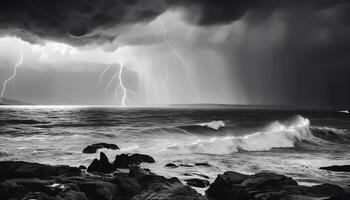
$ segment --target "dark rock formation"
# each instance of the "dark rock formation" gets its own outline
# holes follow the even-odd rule
[[[203,188],[209,186],[209,184],[210,184],[208,180],[200,179],[196,178],[192,178],[190,179],[185,179],[185,181],[187,184],[188,185],[195,187]]]
[[[344,189],[336,185],[326,184],[318,185],[310,187],[298,185],[296,181],[289,177],[272,173],[258,173],[254,175],[246,175],[234,172],[226,172],[222,175],[218,175],[215,181],[210,186],[206,193],[208,196],[218,200],[244,200],[267,199],[289,200],[298,199],[308,199],[326,197],[337,195],[344,193]]]
[[[177,168],[178,166],[176,164],[172,163],[167,163],[165,166],[165,167],[170,168]]]
[[[350,192],[344,192],[346,193],[341,193],[339,194],[326,199],[327,200],[349,200],[350,194]]]
[[[205,162],[199,162],[201,163],[196,163],[193,165],[197,166],[210,167],[211,165],[209,163]]]
[[[167,178],[154,174],[147,170],[135,165],[131,165],[128,173],[118,171],[111,175],[92,175],[87,173],[83,173],[77,168],[65,166],[52,166],[35,163],[31,163],[18,161],[0,161],[0,198],[5,200],[10,199],[65,200],[205,200],[208,198],[204,197],[189,186],[183,185],[179,179],[175,178]],[[289,177],[272,173],[259,173],[252,175],[247,175],[234,172],[226,172],[215,179],[206,192],[209,199],[222,200],[286,200],[319,199],[338,200],[349,199],[349,192],[338,186],[329,184],[316,185],[311,187],[298,185],[296,181]],[[90,165],[97,165],[97,168],[101,167],[105,171],[106,165],[111,166],[106,156],[101,152],[100,159]],[[187,184],[197,187],[204,187],[209,184],[207,180],[197,179],[186,179]],[[136,156],[135,160],[140,163],[140,157]],[[152,161],[147,156],[145,161]]]
[[[334,166],[322,167],[318,168],[321,169],[330,171],[343,172],[350,172],[350,165],[332,165]]]
[[[32,163],[20,161],[0,161],[0,180],[8,178],[49,178],[53,176],[77,176],[81,175],[81,170],[75,167],[71,167],[63,165],[57,166],[53,166],[35,163]]]
[[[115,167],[110,163],[106,155],[102,152],[100,152],[100,159],[94,159],[93,161],[87,169],[87,172],[97,172],[106,173],[110,173],[114,171],[115,171]]]
[[[180,199],[189,200],[197,200],[202,199],[202,195],[199,194],[194,190],[188,186],[183,185],[176,177],[170,179],[150,173],[149,170],[143,169],[137,166],[132,166],[128,173],[123,173],[119,172],[112,175],[114,177],[82,174],[78,168],[73,168],[67,171],[67,166],[51,166],[34,163],[20,162],[9,162],[0,162],[0,195],[0,200],[15,199],[60,200],[110,200],[153,199],[163,199],[176,200]],[[105,163],[109,160],[101,153],[99,162]],[[72,173],[78,169],[80,173]],[[41,170],[39,173],[37,169]]]
[[[129,172],[129,176],[132,177],[140,177],[151,174],[149,170],[143,169],[138,166],[131,166]]]
[[[185,164],[181,164],[178,166],[185,167],[195,167],[193,165]]]
[[[86,166],[80,165],[78,168],[82,170],[86,170],[88,168],[84,167]]]
[[[166,183],[159,183],[152,185],[145,190],[143,191],[139,194],[132,198],[132,200],[204,200],[204,197],[195,191],[195,190],[188,186],[184,186],[178,179],[173,179]]]
[[[89,145],[83,149],[83,153],[96,153],[98,149],[104,148],[109,149],[116,150],[120,148],[118,146],[114,144],[102,143],[97,143],[95,144]]]
[[[134,154],[130,155],[126,154],[120,154],[122,155],[117,155],[113,163],[113,165],[117,168],[121,168],[128,169],[132,166],[134,165],[138,165],[144,162],[147,163],[154,163],[155,161],[151,156],[142,154]]]

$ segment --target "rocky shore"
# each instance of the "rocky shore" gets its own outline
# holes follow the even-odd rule
[[[37,200],[280,200],[321,199],[338,200],[349,199],[350,195],[349,188],[343,188],[339,186],[325,183],[320,185],[310,186],[301,186],[293,178],[278,174],[263,172],[252,175],[242,174],[232,171],[228,171],[218,175],[214,182],[210,184],[206,175],[202,175],[203,179],[191,178],[185,180],[185,184],[175,177],[171,178],[167,178],[153,173],[148,169],[144,169],[139,166],[142,162],[152,163],[156,162],[151,156],[140,154],[121,154],[116,156],[114,161],[110,162],[104,153],[100,153],[99,159],[95,159],[86,169],[82,166],[78,168],[61,165],[55,166],[19,161],[0,161],[0,200],[7,200],[5,199],[13,200],[21,199],[30,200],[36,199]],[[198,187],[207,188],[204,196],[191,187]],[[201,163],[197,166],[205,166],[209,163]],[[175,165],[166,165],[167,168],[175,167]]]

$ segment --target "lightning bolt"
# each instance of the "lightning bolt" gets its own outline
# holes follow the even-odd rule
[[[128,97],[128,94],[132,94],[133,96],[138,98],[138,95],[133,91],[127,88],[126,87],[124,83],[123,76],[123,72],[126,70],[134,72],[139,78],[139,80],[142,80],[142,75],[141,71],[139,71],[133,68],[125,66],[121,61],[119,71],[112,76],[105,87],[106,94],[111,85],[116,78],[118,80],[118,84],[115,89],[114,96],[115,99],[121,92],[121,101],[120,105],[123,107],[127,106],[126,105],[126,101]],[[113,65],[110,65],[105,68],[105,69],[101,74],[99,77],[99,80],[97,84],[98,85],[101,83],[103,78],[105,74],[112,66]]]
[[[108,65],[101,74],[100,73],[99,79],[97,83],[97,86],[99,86],[102,81],[103,78],[105,74],[112,66],[113,65]]]
[[[167,30],[165,26],[162,21],[158,18],[157,19],[157,20],[161,27],[163,34],[163,42],[167,45],[170,50],[180,61],[187,70],[188,71],[190,71],[190,67],[189,66],[183,57],[172,45],[168,40],[167,37]]]
[[[8,82],[9,82],[13,79],[15,78],[17,72],[17,68],[23,63],[23,49],[21,49],[20,54],[20,58],[18,62],[17,63],[14,68],[13,73],[9,78],[4,81],[2,89],[1,96],[0,104],[4,103],[3,102],[3,97],[6,92],[6,87]]]
[[[187,74],[188,76],[191,72],[190,67],[187,62],[186,62],[184,58],[173,46],[169,41],[167,38],[167,29],[163,23],[160,18],[157,18],[158,23],[159,23],[162,30],[163,36],[163,43],[166,44],[169,49],[180,61],[186,69],[188,73]],[[197,89],[196,91],[192,80],[187,76],[190,83],[191,88],[195,90],[194,91],[197,101],[199,99],[199,95]],[[166,75],[168,78],[168,71],[166,67]]]
[[[122,76],[123,71],[124,67],[123,63],[120,63],[120,69],[118,75],[119,73],[118,79],[119,77],[119,85],[122,89],[122,97],[121,106],[125,107],[123,106],[125,106],[125,102],[127,95],[127,90],[124,85],[123,83]]]
[[[118,73],[114,74],[111,78],[110,80],[107,84],[105,88],[106,92],[107,92],[108,89],[113,82],[115,78],[119,75],[119,71]]]
[[[142,72],[136,71],[136,70],[125,66],[123,62],[121,62],[120,65],[119,71],[120,72],[116,73],[116,77],[118,77],[118,84],[115,90],[115,96],[116,98],[120,91],[122,96],[121,102],[120,106],[125,107],[126,105],[126,101],[128,97],[128,94],[131,94],[137,98],[138,98],[138,95],[133,91],[129,89],[124,85],[123,76],[123,71],[126,69],[134,72],[138,74],[141,81],[142,78],[141,73]]]

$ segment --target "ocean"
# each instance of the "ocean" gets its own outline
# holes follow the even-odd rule
[[[182,180],[190,176],[207,175],[212,182],[218,174],[229,170],[238,172],[251,174],[262,171],[270,171],[290,176],[296,179],[300,184],[309,185],[321,183],[334,183],[340,185],[350,184],[350,173],[322,171],[318,167],[333,165],[342,165],[350,163],[350,115],[346,113],[329,111],[306,111],[273,109],[233,108],[131,108],[105,107],[56,106],[1,106],[0,111],[0,160],[21,160],[55,165],[66,164],[73,166],[88,165],[100,154],[82,154],[83,148],[90,144],[102,142],[117,144],[121,150],[112,150],[102,149],[113,163],[115,155],[123,153],[137,153],[148,154],[155,158],[156,163],[143,165],[155,173],[169,177],[176,176]],[[182,164],[186,166],[171,169],[164,167],[168,163]],[[207,162],[210,166],[192,166],[200,162]]]

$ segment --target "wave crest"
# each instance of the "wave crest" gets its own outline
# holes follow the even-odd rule
[[[196,124],[203,127],[207,127],[215,130],[219,130],[220,128],[225,127],[225,123],[222,121],[211,121],[211,122]]]
[[[274,148],[289,148],[294,147],[295,143],[313,137],[311,132],[309,128],[310,124],[309,120],[300,116],[298,116],[293,120],[286,125],[281,123],[277,121],[272,123],[267,127],[265,131],[257,132],[253,134],[242,136],[215,137],[208,139],[201,139],[194,142],[190,144],[182,145],[175,144],[167,147],[167,149],[180,151],[184,153],[194,153],[217,154],[226,154],[239,151],[239,150],[252,151],[265,151],[270,150]]]

